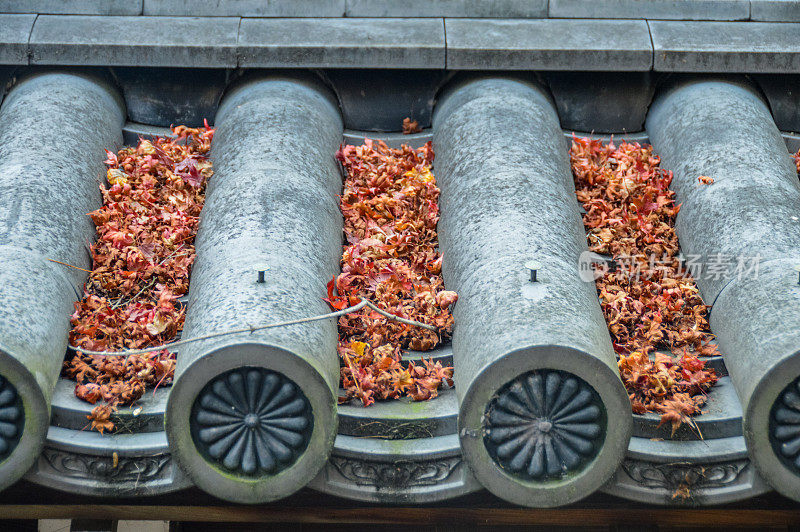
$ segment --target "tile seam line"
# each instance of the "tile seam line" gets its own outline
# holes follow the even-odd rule
[[[237,32],[235,48],[235,69],[240,68],[241,62],[241,50],[240,41],[241,29],[242,21],[244,17],[239,17],[237,28]]]
[[[448,53],[449,49],[448,45],[446,27],[446,18],[442,16],[442,23],[444,43],[444,68],[446,71],[449,67],[449,60]],[[348,1],[350,0],[345,0]]]
[[[646,27],[647,25],[648,35],[650,40],[651,50],[651,63],[649,71],[655,71],[655,48],[652,31],[650,24],[650,20],[645,18]]]
[[[27,64],[29,67],[32,63],[33,55],[33,51],[31,45],[31,41],[34,30],[37,23],[40,15],[37,13],[32,24],[30,29],[26,46],[26,54]]]

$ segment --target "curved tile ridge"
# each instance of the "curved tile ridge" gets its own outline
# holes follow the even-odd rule
[[[578,273],[579,258],[586,246],[563,137],[552,102],[539,87],[511,79],[491,78],[467,82],[448,91],[434,113],[434,142],[437,152],[436,166],[441,195],[440,243],[444,257],[443,272],[447,286],[459,293],[453,342],[456,388],[460,404],[459,431],[463,452],[478,481],[498,496],[520,505],[553,506],[573,502],[595,491],[613,474],[623,457],[631,434],[632,420],[629,400],[619,377],[607,327],[601,313],[593,282],[583,282]],[[532,260],[539,263],[535,283],[526,265]],[[568,406],[572,415],[560,411]]]
[[[695,277],[706,302],[713,302],[710,324],[743,408],[743,431],[752,461],[766,480],[785,495],[800,500],[800,470],[792,463],[790,448],[784,448],[786,424],[792,417],[786,407],[793,397],[792,386],[800,374],[800,288],[796,268],[800,261],[800,184],[785,145],[764,101],[751,86],[742,82],[715,79],[686,82],[672,87],[657,98],[648,116],[647,127],[655,152],[662,157],[663,167],[674,172],[673,187],[682,206],[676,225],[684,255],[696,257],[703,268]],[[701,174],[715,179],[712,185],[699,184]]]
[[[48,429],[50,403],[67,345],[69,324],[77,289],[85,280],[85,273],[75,268],[68,268],[47,260],[52,259],[85,269],[89,267],[89,258],[84,246],[95,237],[94,225],[86,214],[100,206],[99,178],[104,175],[103,150],[119,144],[125,115],[124,106],[117,92],[103,81],[86,75],[51,72],[29,77],[18,83],[7,96],[0,110],[0,245],[3,259],[0,271],[0,348],[0,433],[0,490],[16,481],[29,469],[41,450]]]
[[[699,263],[708,264],[720,252],[735,258],[757,256],[760,261],[800,256],[800,222],[791,218],[800,211],[800,187],[794,166],[786,154],[786,144],[774,123],[767,106],[752,86],[744,82],[710,79],[678,84],[657,97],[649,113],[646,126],[655,152],[662,160],[662,166],[673,172],[672,187],[682,208],[675,222],[683,253],[699,255]],[[699,276],[698,285],[706,302],[712,304],[728,282],[738,277],[736,270]],[[702,186],[698,181],[700,175],[711,176],[716,181],[711,185]]]
[[[215,173],[209,184],[196,242],[197,257],[192,273],[184,338],[188,338],[247,325],[288,320],[330,312],[323,300],[325,285],[339,270],[342,222],[337,201],[341,179],[334,155],[342,139],[343,125],[333,97],[321,85],[298,78],[271,77],[246,81],[226,95],[216,116],[217,130],[212,148]],[[255,504],[284,497],[305,486],[322,468],[331,451],[336,434],[336,396],[339,368],[336,320],[325,320],[193,343],[180,350],[175,379],[165,413],[167,436],[176,459],[199,487],[222,499]],[[264,282],[258,282],[257,269],[265,270]]]

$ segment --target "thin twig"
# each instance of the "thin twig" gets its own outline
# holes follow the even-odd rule
[[[144,354],[165,349],[170,349],[182,345],[210,339],[234,334],[249,333],[256,331],[265,329],[311,322],[338,317],[358,311],[367,306],[368,302],[362,299],[358,304],[338,311],[322,315],[253,327],[242,328],[203,335],[191,338],[183,339],[158,346],[134,350],[108,351],[93,351],[70,345],[69,347],[78,352],[93,356],[127,356]]]
[[[358,304],[332,313],[269,324],[225,331],[198,336],[147,348],[134,350],[108,351],[93,351],[70,345],[69,347],[78,352],[93,356],[124,356],[139,355],[176,347],[182,345],[229,335],[254,332],[260,330],[324,320],[330,318],[334,318],[360,311],[366,306],[388,318],[402,323],[427,329],[437,332],[435,326],[399,317],[379,308],[373,303],[363,298]]]
[[[92,271],[72,265],[67,263],[52,259],[47,259],[48,261],[63,265],[74,269],[90,273],[92,273]]]
[[[174,250],[161,261],[158,264],[158,266],[162,265],[165,262],[175,254],[183,248],[184,244],[182,243],[179,247]]]
[[[367,306],[378,313],[386,317],[398,322],[405,324],[419,327],[427,329],[436,332],[437,330],[435,326],[430,325],[415,321],[406,319],[392,314],[378,307],[373,303],[367,300]]]
[[[126,304],[134,301],[146,290],[152,287],[155,283],[156,279],[151,279],[147,284],[140,289],[138,293],[128,300],[127,299]],[[122,297],[110,307],[113,311],[120,306],[121,306],[123,298]]]

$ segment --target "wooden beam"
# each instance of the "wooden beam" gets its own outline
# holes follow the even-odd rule
[[[427,525],[519,525],[574,526],[578,523],[590,523],[594,526],[650,524],[665,526],[712,526],[717,527],[788,526],[800,523],[800,510],[768,510],[636,508],[601,509],[597,508],[539,509],[477,507],[467,508],[385,507],[341,508],[318,507],[311,510],[307,507],[207,506],[86,505],[0,505],[0,516],[5,519],[56,519],[89,518],[96,519],[222,522],[375,524],[416,525],[423,523]]]

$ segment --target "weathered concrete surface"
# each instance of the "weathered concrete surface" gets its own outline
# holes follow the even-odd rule
[[[39,484],[49,489],[57,489],[66,493],[108,498],[125,498],[160,495],[192,487],[192,482],[178,466],[171,455],[165,432],[159,432],[100,434],[95,431],[78,431],[60,427],[54,424],[49,429],[47,443],[33,466],[25,476],[25,480]],[[88,472],[80,470],[81,465],[87,468]]]
[[[640,20],[517,20],[445,19],[447,45],[447,68],[459,70],[556,70],[649,71],[652,64],[652,47],[647,22]]]
[[[738,259],[756,258],[762,261],[790,256],[800,257],[800,223],[795,219],[800,213],[800,184],[783,140],[764,102],[750,86],[730,81],[711,81],[685,82],[657,97],[648,115],[646,127],[655,151],[662,159],[662,166],[674,173],[672,187],[682,207],[675,223],[684,254],[701,256],[699,262],[706,265],[704,274],[697,281],[706,304],[713,304],[719,293],[731,279],[738,277]],[[713,185],[702,185],[697,181],[700,175],[711,176],[715,181]],[[729,273],[718,270],[728,265]]]
[[[325,467],[309,486],[315,490],[339,497],[383,504],[429,504],[465,495],[482,489],[463,460],[458,435],[451,435],[404,440],[392,440],[346,436],[342,435],[337,436],[333,454]]]
[[[236,44],[240,19],[231,17],[162,17],[124,16],[112,17],[57,15],[39,15],[30,37],[31,64],[173,67],[233,68],[237,66]]]
[[[547,0],[494,0],[490,2],[479,0],[405,0],[401,2],[390,0],[347,0],[347,17],[424,17],[509,18],[538,18],[547,17]]]
[[[329,19],[242,19],[239,33],[239,65],[243,67],[277,68],[284,67],[363,68],[441,69],[445,67],[445,45],[444,24],[442,20],[428,19],[373,19],[357,18]]]
[[[590,1],[578,0],[549,0],[549,16],[556,18],[604,18],[683,20],[748,20],[750,12],[750,2],[746,0],[597,0]]]
[[[117,67],[113,71],[122,87],[128,111],[129,120],[141,124],[166,127],[181,125],[192,127],[202,127],[204,118],[213,124],[218,105],[228,81],[228,71],[220,69],[134,68]]]
[[[800,106],[798,102],[800,98],[800,74],[789,74],[785,75],[760,75],[753,77],[763,91],[767,99],[776,124],[781,131],[794,132],[800,132]],[[800,3],[798,3],[798,12],[800,15]]]
[[[648,117],[647,128],[656,153],[662,157],[662,166],[674,172],[673,188],[682,207],[675,224],[684,255],[700,255],[705,270],[696,280],[706,302],[713,305],[710,322],[744,411],[743,430],[751,457],[765,480],[786,495],[800,500],[800,469],[786,464],[775,452],[770,413],[783,391],[800,375],[800,318],[797,312],[800,294],[795,266],[800,264],[800,186],[784,142],[764,103],[752,87],[731,81],[699,81],[682,83],[657,97]],[[730,257],[733,267],[727,274],[716,275],[710,264],[721,255]],[[712,185],[700,185],[696,178],[705,174],[716,179]],[[738,257],[746,258],[747,268],[737,272]]]
[[[193,268],[184,338],[330,312],[323,300],[326,282],[339,272],[342,222],[336,195],[341,192],[341,178],[334,156],[341,141],[343,126],[334,98],[316,83],[288,79],[272,78],[247,82],[228,94],[217,113],[217,131],[211,152],[216,172],[209,184],[196,245],[197,258]],[[166,411],[166,428],[172,449],[184,469],[201,488],[223,499],[254,503],[280,498],[300,489],[316,475],[329,455],[336,433],[336,396],[339,363],[336,351],[337,333],[335,319],[241,334],[190,345],[180,351],[176,378]],[[218,375],[243,366],[252,366],[278,372],[301,387],[313,416],[313,432],[305,452],[293,464],[275,474],[245,476],[228,470],[201,455],[193,438],[190,411],[203,386]],[[265,283],[257,283],[257,266],[268,265]]]
[[[206,0],[144,0],[143,15],[172,16],[231,16],[254,17],[342,17],[345,12],[345,0],[238,0],[234,1]]]
[[[617,371],[609,334],[598,303],[594,283],[582,281],[578,274],[579,257],[587,248],[562,133],[552,103],[540,88],[510,79],[481,79],[448,91],[434,113],[435,170],[441,191],[440,245],[444,256],[443,273],[447,287],[460,293],[454,313],[456,324],[453,340],[456,388],[460,401],[459,429],[464,454],[479,481],[493,493],[515,503],[532,506],[560,506],[592,493],[609,478],[623,458],[631,432],[630,405]],[[487,406],[506,384],[533,370],[566,372],[583,380],[596,392],[609,421],[596,455],[588,466],[559,481],[524,480],[508,474],[493,461],[482,438]],[[525,263],[532,259],[540,263],[537,283],[532,283]]]
[[[0,14],[0,64],[15,64],[17,65],[28,64],[28,40],[36,18],[36,14]]]
[[[797,73],[800,69],[800,41],[796,38],[800,33],[800,24],[755,22],[702,22],[680,21],[648,21],[654,49],[653,71],[692,72],[784,73]]]
[[[5,13],[65,14],[98,15],[140,15],[142,11],[142,0],[20,0],[0,0],[0,12]]]
[[[607,133],[637,132],[643,130],[646,116],[655,88],[655,80],[650,72],[549,72],[544,75],[555,101],[562,128],[568,131]]]
[[[67,346],[70,314],[87,275],[83,271],[53,263],[50,258],[85,269],[91,266],[86,246],[95,236],[94,226],[86,213],[101,207],[101,197],[98,186],[104,178],[104,148],[113,149],[121,143],[121,130],[124,120],[124,104],[115,90],[99,79],[66,73],[46,73],[32,76],[17,84],[5,99],[0,110],[0,264],[0,363],[0,375],[14,386],[21,399],[24,412],[24,431],[15,451],[0,453],[0,490],[24,474],[40,451],[49,425],[49,405]]]
[[[689,441],[673,441],[668,439],[632,438],[627,457],[610,482],[602,488],[603,492],[641,503],[667,506],[710,506],[746,500],[772,490],[751,465],[744,438],[740,436],[726,438]],[[688,485],[692,496],[685,500],[673,497],[676,490]]]
[[[720,347],[744,408],[744,432],[751,458],[766,481],[783,494],[796,500],[800,499],[800,470],[784,463],[772,447],[773,431],[770,422],[771,410],[785,388],[800,375],[800,317],[796,310],[800,301],[800,289],[796,267],[800,262],[797,258],[771,260],[760,265],[757,276],[749,276],[729,284],[716,301],[711,317],[712,330],[717,334]]]
[[[800,22],[800,0],[750,0],[751,12],[751,20],[758,21],[795,22]]]

